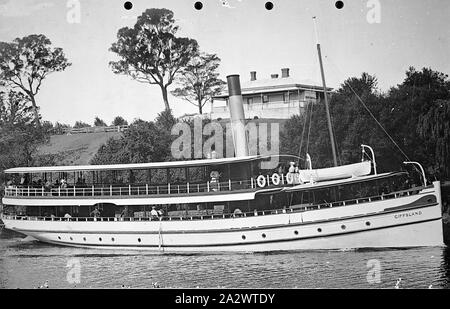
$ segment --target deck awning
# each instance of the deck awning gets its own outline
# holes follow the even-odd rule
[[[8,174],[21,173],[39,173],[62,172],[75,172],[98,171],[136,170],[143,169],[157,169],[194,167],[203,166],[210,166],[252,161],[263,157],[254,155],[254,156],[238,157],[214,159],[205,159],[182,161],[154,162],[147,163],[125,164],[101,165],[90,165],[68,166],[56,166],[34,167],[18,167],[5,170],[4,172]]]

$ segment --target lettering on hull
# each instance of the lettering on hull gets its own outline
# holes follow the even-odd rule
[[[422,211],[418,210],[419,211],[413,211],[397,214],[394,215],[394,218],[397,219],[406,218],[414,216],[420,216],[422,215]]]

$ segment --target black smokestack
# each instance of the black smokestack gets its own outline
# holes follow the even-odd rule
[[[227,77],[228,89],[229,97],[228,102],[230,114],[231,125],[233,132],[233,136],[235,151],[235,156],[238,157],[248,156],[248,150],[245,132],[245,118],[243,106],[243,100],[241,90],[239,75],[231,75]]]

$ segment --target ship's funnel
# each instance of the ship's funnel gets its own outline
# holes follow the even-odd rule
[[[227,77],[229,98],[228,102],[230,114],[231,125],[235,151],[235,156],[238,157],[248,156],[248,148],[246,136],[245,131],[245,118],[243,104],[239,75],[231,75]]]

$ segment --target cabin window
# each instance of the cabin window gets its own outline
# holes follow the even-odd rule
[[[269,101],[269,96],[267,95],[263,95],[262,98],[263,103],[268,103]]]

